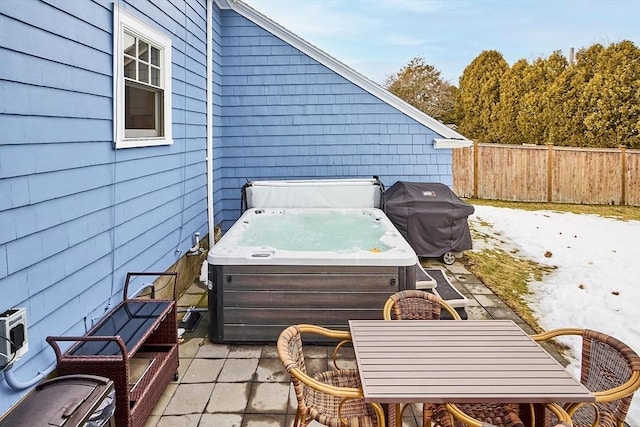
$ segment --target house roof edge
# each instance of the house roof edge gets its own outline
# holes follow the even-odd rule
[[[232,5],[231,7],[228,0],[213,0],[220,9],[232,9]]]
[[[219,7],[223,9],[231,9],[283,40],[330,69],[384,102],[429,128],[447,140],[458,140],[471,142],[465,137],[443,123],[421,111],[383,88],[379,85],[340,61],[293,33],[240,0],[215,0]]]
[[[472,141],[465,138],[465,139],[450,138],[446,139],[434,138],[434,149],[459,148],[464,148],[469,147],[473,145]]]

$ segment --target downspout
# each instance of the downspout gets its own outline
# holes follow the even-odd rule
[[[212,64],[213,58],[212,49],[213,51],[213,0],[207,0],[207,27],[206,58],[207,86],[206,90],[207,106],[206,130],[207,134],[206,139],[206,157],[207,179],[207,202],[208,232],[209,248],[212,248],[214,244],[214,216],[213,193],[213,131],[213,78],[212,74],[213,70]]]

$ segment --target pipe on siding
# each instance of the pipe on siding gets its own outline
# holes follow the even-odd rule
[[[12,366],[7,369],[4,373],[4,377],[8,386],[14,390],[22,390],[33,387],[37,384],[52,372],[55,370],[56,364],[54,363],[49,366],[43,371],[39,371],[37,375],[30,379],[25,381],[21,381],[17,379],[14,375],[12,371]]]
[[[209,239],[209,248],[212,248],[214,244],[214,218],[213,195],[213,161],[212,157],[213,153],[213,70],[212,64],[213,58],[212,49],[213,51],[213,0],[207,0],[207,30],[206,57],[207,63],[206,68],[207,76],[206,80],[207,84],[206,92],[207,104],[207,115],[206,124],[207,130],[206,145],[207,191],[208,241]]]

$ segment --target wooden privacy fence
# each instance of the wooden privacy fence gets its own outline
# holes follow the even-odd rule
[[[453,150],[453,189],[460,197],[533,202],[548,202],[586,204],[608,204],[640,206],[640,150],[630,150],[623,147],[612,149],[593,149],[569,147],[487,144],[475,142],[471,147]]]

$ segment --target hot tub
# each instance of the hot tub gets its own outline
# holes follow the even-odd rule
[[[347,329],[349,319],[381,319],[383,305],[389,295],[400,290],[415,287],[415,266],[418,256],[382,211],[374,207],[291,207],[291,203],[279,199],[277,203],[289,206],[248,208],[210,251],[208,256],[210,288],[209,293],[210,337],[213,342],[274,342],[283,329],[294,323],[311,323],[338,329]],[[299,192],[295,204],[300,204]]]

